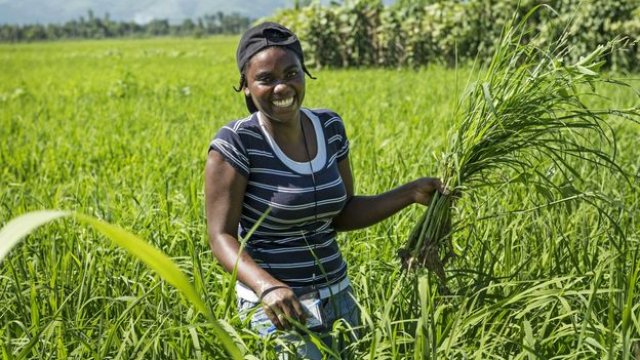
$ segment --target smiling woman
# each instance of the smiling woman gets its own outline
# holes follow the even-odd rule
[[[374,224],[415,203],[428,204],[436,191],[442,190],[440,180],[433,178],[422,178],[376,196],[355,196],[349,158],[349,143],[342,119],[333,111],[302,108],[305,91],[305,74],[311,76],[304,65],[304,59],[299,40],[290,30],[276,23],[263,23],[247,31],[241,39],[237,51],[240,84],[250,116],[232,122],[220,129],[210,145],[205,174],[206,207],[210,245],[214,255],[228,271],[238,270],[236,286],[240,315],[251,315],[250,324],[255,331],[265,336],[278,330],[287,331],[276,334],[295,346],[298,357],[322,359],[321,351],[309,338],[309,334],[318,335],[328,348],[344,351],[345,343],[336,344],[329,334],[335,321],[342,320],[355,329],[359,323],[359,315],[347,274],[347,267],[336,241],[336,232],[361,228]],[[237,238],[246,238],[255,227],[243,250]]]

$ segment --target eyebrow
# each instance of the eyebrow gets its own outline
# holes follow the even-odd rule
[[[300,67],[296,64],[293,64],[289,66],[284,69],[285,73],[286,72],[292,69],[293,68],[297,69],[296,70]]]
[[[264,71],[259,71],[259,72],[255,74],[254,78],[258,78],[271,75],[273,73],[270,71],[266,70]],[[297,64],[293,64],[285,68],[283,72],[287,72],[292,70],[293,69],[299,70],[299,66]]]

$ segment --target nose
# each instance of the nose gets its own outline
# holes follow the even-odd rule
[[[290,91],[290,88],[285,82],[279,81],[274,88],[273,92],[277,94],[281,94],[286,93]]]

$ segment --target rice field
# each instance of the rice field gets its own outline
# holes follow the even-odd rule
[[[403,274],[397,255],[423,210],[416,205],[369,229],[341,234],[339,239],[362,312],[360,339],[350,345],[354,359],[640,359],[640,170],[640,125],[611,117],[609,132],[615,136],[617,171],[597,169],[575,159],[568,159],[575,173],[566,180],[552,161],[542,161],[530,171],[544,173],[549,182],[528,182],[526,176],[507,169],[488,173],[481,187],[472,189],[455,204],[454,216],[465,224],[452,241],[458,256],[447,265],[450,294],[442,292],[435,275],[423,272]],[[71,210],[96,217],[135,233],[172,258],[247,358],[272,359],[275,342],[260,340],[243,325],[228,294],[231,276],[221,270],[208,249],[204,218],[203,171],[209,141],[221,125],[246,114],[242,97],[231,89],[239,82],[235,62],[235,36],[205,39],[161,39],[43,43],[0,46],[0,225],[25,212],[47,209]],[[172,286],[92,228],[70,218],[44,226],[22,241],[0,265],[0,353],[3,359],[228,359],[208,320]],[[307,80],[306,107],[329,107],[343,116],[351,143],[351,161],[358,194],[375,194],[420,176],[439,176],[435,160],[447,146],[453,112],[474,71],[469,68],[451,69],[429,67],[417,69],[312,69],[318,80]],[[601,87],[597,97],[584,99],[597,108],[638,106],[640,101],[633,89]],[[613,145],[604,143],[605,151],[614,152]]]

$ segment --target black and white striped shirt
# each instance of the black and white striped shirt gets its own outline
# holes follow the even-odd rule
[[[270,207],[270,213],[247,241],[245,249],[259,265],[276,278],[293,287],[332,285],[346,277],[346,266],[336,241],[336,233],[332,226],[332,220],[342,209],[346,202],[346,191],[338,170],[338,162],[346,158],[350,149],[341,117],[331,111],[301,109],[312,121],[317,141],[317,154],[311,162],[296,162],[287,157],[268,133],[261,127],[256,113],[246,118],[232,122],[222,128],[211,143],[209,150],[216,150],[241,174],[248,179],[239,228],[239,236],[244,238],[261,216]]]

